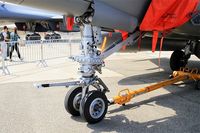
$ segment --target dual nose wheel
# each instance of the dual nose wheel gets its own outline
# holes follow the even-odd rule
[[[64,104],[66,111],[73,116],[80,116],[79,107],[80,107],[80,103],[82,95],[82,87],[72,87],[68,92],[65,97]]]
[[[67,111],[69,113],[73,116],[77,116],[81,115],[82,118],[86,121],[91,124],[96,123],[102,120],[105,116],[107,112],[108,105],[108,101],[106,97],[105,93],[101,92],[102,91],[95,90],[88,92],[82,99],[82,88],[80,87],[72,87],[68,92],[66,95],[64,104]]]

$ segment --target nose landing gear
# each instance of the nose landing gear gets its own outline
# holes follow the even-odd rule
[[[81,115],[83,119],[90,123],[96,123],[102,120],[106,116],[108,105],[111,103],[107,99],[105,92],[109,92],[107,87],[104,83],[96,74],[96,72],[102,73],[102,69],[105,65],[103,60],[110,55],[115,52],[120,50],[124,45],[132,44],[136,42],[139,37],[139,33],[137,30],[133,33],[125,40],[120,39],[119,41],[115,42],[109,47],[105,50],[103,52],[98,49],[98,45],[101,45],[102,41],[101,28],[97,26],[94,26],[90,23],[93,10],[89,10],[84,15],[75,18],[76,23],[80,25],[81,33],[81,38],[80,49],[81,53],[80,55],[71,57],[71,59],[79,63],[80,64],[79,73],[81,75],[78,81],[67,82],[63,83],[54,83],[48,84],[36,85],[37,88],[43,87],[64,86],[68,87],[71,86],[77,86],[71,88],[66,95],[64,103],[65,108],[67,112],[73,116],[77,116]]]

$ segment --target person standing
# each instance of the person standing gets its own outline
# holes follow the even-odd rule
[[[9,35],[11,35],[11,46],[10,57],[10,61],[12,61],[12,54],[14,50],[15,49],[17,53],[19,59],[22,60],[23,60],[21,57],[18,46],[19,45],[18,40],[19,38],[20,40],[20,38],[17,32],[17,28],[15,27],[13,32]]]
[[[3,41],[1,43],[2,56],[3,60],[7,60],[7,42],[9,41],[7,37],[7,34],[8,30],[7,26],[4,26],[3,31],[1,34],[3,35]]]
[[[8,35],[6,35],[7,49],[7,57],[9,57],[10,51],[10,45],[11,47],[10,38],[10,33],[7,27],[7,31],[6,34]]]

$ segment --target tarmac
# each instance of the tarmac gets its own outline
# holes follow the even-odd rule
[[[200,133],[200,91],[195,89],[195,83],[190,81],[183,82],[170,86],[145,94],[135,97],[125,106],[113,105],[108,107],[108,112],[104,120],[99,123],[90,125],[85,122],[79,117],[73,117],[65,111],[64,104],[64,98],[69,88],[61,87],[38,89],[33,86],[34,83],[42,83],[68,81],[76,79],[80,76],[77,74],[78,64],[66,58],[59,58],[51,60],[47,60],[48,67],[37,66],[36,63],[32,63],[9,66],[10,75],[0,75],[0,133],[68,133],[83,132],[88,133],[108,132],[131,133]],[[99,75],[109,88],[111,92],[107,94],[108,99],[116,95],[119,90],[126,88],[135,89],[149,85],[168,78],[172,72],[169,66],[169,58],[172,52],[162,52],[161,57],[161,66],[158,65],[158,52],[153,54],[150,52],[144,51],[146,52],[128,53],[116,53],[107,59],[105,61],[106,65],[103,69],[103,74]],[[195,57],[192,58],[189,62],[188,67],[193,68],[200,68],[200,61]]]

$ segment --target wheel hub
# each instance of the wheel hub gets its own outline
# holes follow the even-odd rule
[[[103,100],[104,99],[99,98],[95,98],[97,99],[94,99],[90,106],[90,111],[89,109],[90,114],[92,117],[97,119],[97,118],[101,117],[105,109],[105,104]]]
[[[81,93],[80,93],[76,95],[73,101],[73,106],[76,111],[79,111],[80,104],[81,98],[82,97]]]

